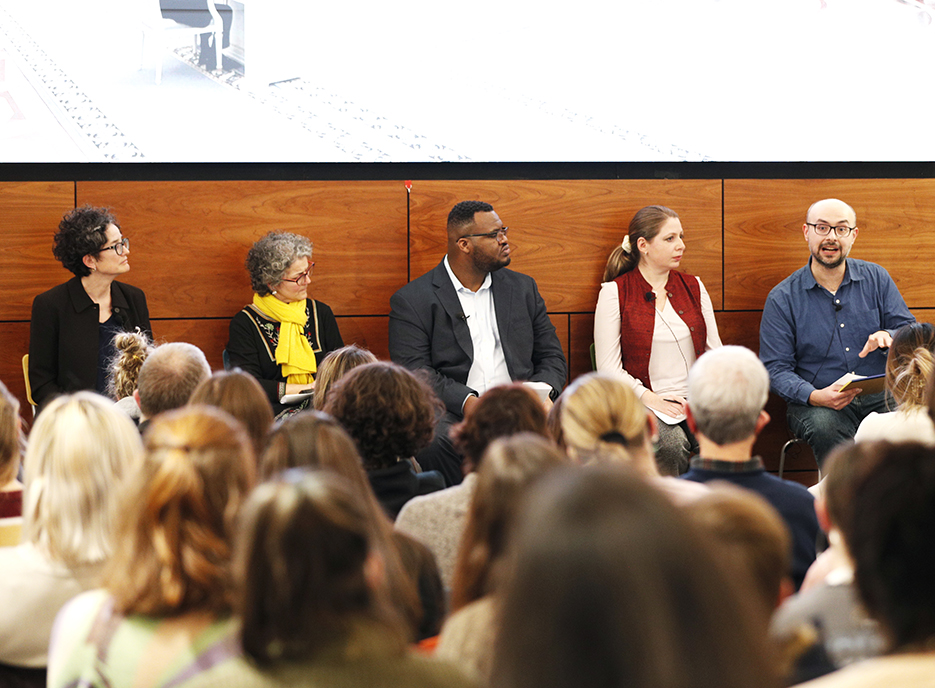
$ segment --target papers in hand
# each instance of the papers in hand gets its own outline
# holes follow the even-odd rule
[[[869,376],[863,376],[852,373],[847,373],[834,382],[835,385],[842,385],[838,391],[843,391],[847,389],[859,388],[861,390],[857,395],[871,394],[884,391],[885,385],[885,374]]]
[[[540,382],[526,381],[522,383],[536,393],[542,403],[545,404],[550,398],[552,387],[548,383]]]
[[[298,393],[284,395],[279,402],[284,405],[292,405],[297,404],[314,395],[314,389],[308,389]]]

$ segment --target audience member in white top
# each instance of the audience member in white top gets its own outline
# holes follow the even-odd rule
[[[855,441],[886,440],[893,442],[914,441],[935,445],[935,426],[928,414],[925,397],[926,387],[935,369],[935,326],[928,323],[914,322],[899,329],[894,336],[888,352],[886,367],[886,387],[897,404],[896,410],[888,413],[870,413],[861,423],[855,435]]]
[[[142,450],[140,435],[130,419],[101,396],[88,392],[80,392],[53,400],[38,418],[32,431],[25,456],[25,485],[23,507],[23,543],[15,547],[0,548],[0,569],[4,578],[0,591],[0,662],[21,667],[46,667],[50,632],[57,612],[72,597],[95,584],[101,566],[111,553],[116,514],[112,504],[120,493],[123,476],[131,474],[141,462]]]

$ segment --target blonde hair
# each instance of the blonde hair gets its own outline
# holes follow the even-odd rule
[[[33,543],[55,560],[73,566],[101,562],[111,553],[116,517],[114,504],[121,491],[122,480],[140,465],[142,445],[139,433],[132,421],[105,398],[90,392],[79,392],[54,399],[38,417],[30,435],[25,456],[25,483],[23,505],[23,541]]]
[[[923,409],[927,405],[925,389],[935,367],[935,326],[928,323],[915,322],[900,328],[895,334],[887,356],[886,369],[886,384],[898,406],[903,410]]]
[[[347,372],[362,365],[379,361],[371,351],[352,344],[331,352],[325,357],[318,369],[315,380],[315,391],[313,399],[314,409],[320,411],[324,408],[328,392],[332,386],[340,380]]]
[[[16,479],[20,464],[24,447],[24,438],[21,428],[19,413],[20,403],[8,390],[4,384],[0,381],[0,488]]]
[[[110,373],[107,392],[112,399],[118,400],[132,395],[137,387],[137,380],[142,366],[146,359],[154,350],[153,342],[137,328],[135,332],[121,332],[114,336],[113,343],[118,353],[110,363]]]
[[[646,449],[650,433],[646,410],[633,391],[623,382],[599,373],[590,373],[580,377],[565,391],[561,414],[561,425],[565,443],[570,457],[585,464],[601,455],[627,463],[645,463],[644,459],[648,457],[655,466],[650,452]]]
[[[118,544],[105,572],[105,585],[114,597],[119,612],[164,616],[195,610],[227,613],[231,604],[230,562],[234,521],[254,482],[254,459],[250,441],[241,425],[223,410],[206,406],[192,406],[165,413],[153,420],[146,434],[145,459],[129,484],[123,501]]]
[[[640,253],[637,247],[637,243],[640,238],[650,241],[657,235],[664,224],[670,219],[679,219],[678,213],[664,206],[652,205],[640,209],[629,222],[627,237],[624,241],[629,244],[626,247],[622,244],[616,246],[611,253],[606,264],[603,282],[609,282],[638,266],[640,259]]]

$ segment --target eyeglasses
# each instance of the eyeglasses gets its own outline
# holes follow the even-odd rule
[[[282,282],[291,282],[297,284],[297,285],[304,281],[307,282],[306,283],[310,281],[310,273],[316,264],[313,261],[309,266],[307,270],[301,273],[295,278],[291,279],[287,278],[282,278]]]
[[[509,229],[506,225],[496,230],[486,233],[469,234],[461,236],[463,238],[489,238],[499,240],[506,237]]]
[[[121,257],[129,247],[129,238],[124,237],[117,243],[111,246],[101,249],[96,253],[100,253],[107,250],[114,250],[115,254]]]
[[[842,238],[848,236],[857,227],[850,227],[846,225],[842,226],[832,226],[825,223],[819,223],[815,224],[806,222],[805,225],[812,227],[819,236],[828,236],[833,229],[837,237]]]

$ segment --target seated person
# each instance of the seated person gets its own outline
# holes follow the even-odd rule
[[[240,620],[235,641],[243,655],[201,674],[185,688],[302,688],[388,686],[419,688],[467,688],[471,686],[452,666],[409,653],[404,628],[387,603],[386,580],[381,574],[380,548],[374,544],[372,514],[342,479],[327,472],[295,469],[257,488],[248,502],[238,532],[235,604]]]
[[[436,471],[421,472],[414,462],[414,455],[431,441],[439,407],[439,401],[426,383],[404,368],[390,362],[376,362],[357,367],[346,375],[331,389],[324,411],[335,418],[353,439],[360,453],[369,481],[378,499],[391,519],[395,519],[403,505],[414,496],[427,494],[445,488],[444,478]]]
[[[146,435],[144,464],[127,480],[127,488],[121,495],[121,520],[112,557],[102,576],[103,588],[86,592],[72,599],[58,614],[50,643],[48,688],[90,685],[112,688],[160,688],[178,685],[222,659],[233,630],[230,614],[231,586],[229,567],[234,523],[240,505],[253,486],[255,470],[248,437],[236,421],[226,413],[210,407],[196,406],[167,413],[154,420]]]
[[[415,497],[404,505],[396,520],[396,529],[413,536],[430,547],[435,556],[446,588],[450,590],[457,552],[463,533],[468,510],[476,484],[476,477],[485,451],[494,439],[523,432],[535,433],[543,437],[547,436],[545,411],[537,396],[522,384],[495,386],[482,395],[463,421],[452,429],[455,445],[464,455],[463,467],[467,473],[462,483],[427,495]]]
[[[792,577],[797,590],[801,585],[807,570],[816,557],[816,540],[819,530],[812,496],[804,486],[781,479],[765,471],[762,459],[751,455],[758,434],[769,421],[769,416],[764,410],[769,390],[769,377],[765,367],[749,349],[737,346],[726,346],[704,353],[689,372],[688,423],[700,443],[701,453],[690,461],[690,471],[681,477],[696,482],[723,480],[760,494],[779,512],[789,529],[792,540]]]
[[[45,671],[48,660],[49,639],[56,613],[69,599],[94,585],[114,547],[117,522],[115,505],[122,479],[137,468],[142,456],[141,437],[130,419],[106,399],[89,391],[54,398],[38,417],[29,438],[24,460],[25,477],[22,543],[14,547],[0,547],[0,664]]]
[[[254,292],[253,302],[240,311],[231,321],[227,349],[230,366],[244,370],[257,378],[267,395],[277,418],[310,407],[311,396],[296,404],[282,404],[283,396],[299,393],[313,388],[318,365],[327,353],[344,345],[334,314],[329,306],[310,297],[308,291],[314,264],[311,260],[312,244],[306,237],[286,232],[272,232],[255,242],[247,254],[246,265]]]
[[[935,426],[929,416],[925,396],[925,391],[935,371],[935,326],[928,323],[915,322],[904,326],[897,331],[888,352],[886,366],[886,388],[897,405],[895,410],[883,413],[871,412],[863,419],[855,435],[855,441],[879,440],[898,441],[917,441],[935,444]]]

